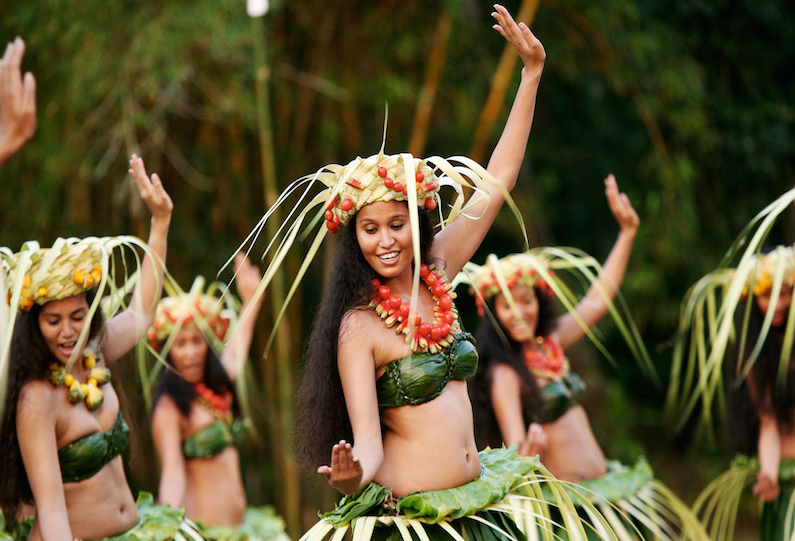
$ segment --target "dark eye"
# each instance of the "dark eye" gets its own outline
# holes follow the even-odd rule
[[[397,230],[401,229],[405,224],[401,222],[397,223],[392,224],[392,229]]]
[[[364,229],[364,231],[368,234],[372,234],[376,232],[376,229],[372,227],[369,227]]]

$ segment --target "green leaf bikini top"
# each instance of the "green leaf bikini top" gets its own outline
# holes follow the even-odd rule
[[[93,433],[80,438],[68,444],[58,451],[58,455],[63,482],[79,482],[91,477],[100,471],[106,464],[126,450],[129,442],[130,431],[122,416],[120,410],[113,426],[106,432]]]
[[[440,395],[450,380],[463,380],[474,375],[477,368],[478,356],[472,335],[462,331],[454,337],[452,343],[445,350],[434,354],[426,352],[418,353],[388,363],[383,374],[377,379],[376,385],[379,407],[384,408],[423,404],[432,400]]]
[[[541,399],[543,404],[543,411],[541,415],[527,408],[525,412],[526,422],[533,421],[543,424],[553,422],[561,417],[573,406],[579,403],[580,398],[586,387],[582,379],[575,372],[569,372],[566,376],[557,381],[552,381],[540,390]]]
[[[230,423],[223,420],[218,420],[203,428],[184,440],[182,444],[183,456],[188,460],[200,458],[211,458],[217,455],[230,445],[238,445],[243,438],[246,428],[246,423],[238,418]]]

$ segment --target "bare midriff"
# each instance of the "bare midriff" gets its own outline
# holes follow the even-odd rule
[[[235,526],[243,521],[246,505],[246,501],[240,469],[238,449],[230,445],[215,457],[186,460],[186,479],[185,504],[187,515],[191,520],[199,520],[212,526]]]
[[[64,483],[64,494],[72,537],[79,539],[100,539],[117,535],[127,531],[137,524],[138,518],[137,508],[126,480],[121,456],[117,456],[103,467],[98,473],[83,481],[72,483]],[[37,520],[28,539],[36,541],[42,539]]]
[[[556,421],[548,423],[542,425],[547,437],[547,448],[544,454],[544,465],[558,478],[567,481],[579,481],[596,478],[605,474],[607,470],[606,459],[592,432],[587,414],[582,406],[575,405]]]
[[[395,496],[399,497],[418,491],[447,489],[465,484],[479,476],[481,467],[474,438],[472,410],[465,381],[450,381],[438,397],[424,404],[382,409],[381,418],[384,429],[383,449],[384,453],[383,462],[375,477],[374,481],[392,490]]]

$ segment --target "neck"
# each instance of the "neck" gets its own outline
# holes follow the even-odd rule
[[[410,296],[414,274],[414,264],[413,262],[405,268],[406,269],[397,276],[383,281],[384,285],[389,286],[394,295],[403,296]],[[423,285],[420,280],[420,285]]]

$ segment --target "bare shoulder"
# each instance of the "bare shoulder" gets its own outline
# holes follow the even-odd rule
[[[161,394],[155,405],[152,416],[152,424],[158,426],[170,426],[181,425],[183,420],[183,415],[172,398],[166,394]]]
[[[376,329],[377,324],[383,327],[382,320],[374,310],[362,308],[353,308],[346,313],[343,317],[340,325],[339,336],[340,345],[349,340],[355,340],[359,343],[365,339],[368,343],[372,341],[374,331],[376,332],[381,329]]]
[[[490,370],[492,385],[496,385],[500,386],[502,385],[519,386],[521,382],[520,376],[519,375],[514,368],[503,362],[497,362]]]
[[[35,421],[36,419],[49,418],[54,410],[53,395],[54,388],[48,381],[38,380],[32,380],[23,385],[20,391],[17,403],[17,419],[23,418],[28,421]]]

